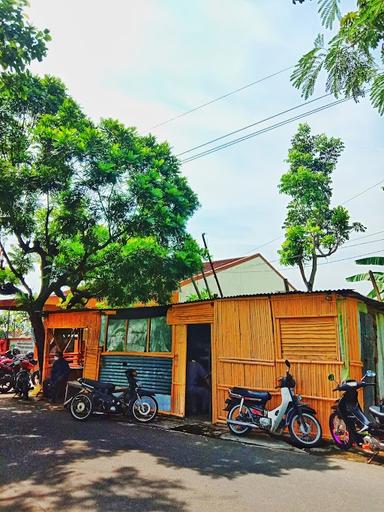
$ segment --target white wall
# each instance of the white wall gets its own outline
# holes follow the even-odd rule
[[[243,263],[229,268],[225,270],[217,271],[217,276],[224,296],[265,293],[285,291],[284,281],[261,257],[257,257]],[[196,294],[193,284],[190,283],[181,287],[179,294],[179,301],[182,302],[186,301],[189,295]],[[219,297],[220,295],[213,275],[208,275],[207,279],[210,290],[212,294],[217,293]],[[199,290],[204,290],[205,286],[204,279],[195,280]]]

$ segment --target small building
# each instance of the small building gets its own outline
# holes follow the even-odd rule
[[[363,391],[365,404],[369,405],[384,393],[384,305],[350,290],[331,291],[265,294],[200,301],[172,305],[123,309],[47,312],[45,320],[46,332],[46,344],[44,376],[49,376],[54,351],[58,348],[64,349],[71,363],[75,377],[81,376],[126,385],[123,362],[137,369],[141,381],[145,387],[156,391],[162,412],[182,417],[188,413],[188,398],[186,392],[186,370],[188,353],[193,353],[211,375],[211,421],[218,422],[225,420],[224,404],[230,386],[242,386],[252,389],[269,391],[272,395],[271,407],[279,402],[279,390],[275,389],[277,378],[285,372],[284,360],[289,358],[297,384],[296,391],[302,395],[304,401],[316,409],[326,436],[330,409],[338,395],[331,390],[334,386],[326,377],[333,372],[337,380],[361,377],[366,368],[377,371],[377,387]]]
[[[213,261],[211,266],[209,262],[204,263],[202,272],[194,276],[193,279],[187,279],[180,282],[178,293],[178,301],[183,302],[187,301],[189,297],[197,295],[196,286],[201,294],[209,289],[211,296],[220,296],[219,291],[213,271],[212,266],[215,272],[224,296],[232,297],[232,296],[293,291],[295,290],[294,286],[265,258],[259,252],[249,256]]]

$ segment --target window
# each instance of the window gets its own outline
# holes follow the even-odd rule
[[[108,336],[107,351],[125,351],[126,326],[126,321],[118,319],[110,319],[108,327]]]
[[[128,321],[128,329],[127,350],[135,352],[146,352],[147,343],[148,319],[133,319]]]
[[[150,344],[150,352],[171,352],[171,329],[169,325],[167,325],[165,317],[151,318]]]
[[[106,351],[111,352],[171,352],[171,328],[167,325],[165,317],[144,318],[136,319],[118,319],[109,317],[108,321]],[[103,344],[102,338],[100,335],[100,344]]]

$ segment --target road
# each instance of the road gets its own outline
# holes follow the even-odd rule
[[[25,404],[9,397],[0,397],[0,510],[29,512],[46,511],[125,511],[155,512],[258,511],[265,510],[290,512],[336,510],[350,512],[366,510],[370,512],[382,511],[384,506],[384,467],[289,451],[275,450],[133,424],[126,421],[97,417],[84,424],[73,421],[68,413],[61,410],[51,410],[44,404]]]

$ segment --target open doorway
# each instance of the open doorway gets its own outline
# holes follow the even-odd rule
[[[211,416],[211,403],[212,399],[211,382],[211,324],[196,324],[187,326],[187,363],[186,396],[186,416],[209,420]]]
[[[82,376],[83,371],[85,347],[88,334],[88,328],[54,328],[52,329],[48,329],[47,335],[46,372],[49,377],[55,356],[59,352],[63,352],[65,358],[70,366],[70,380],[74,380]]]

